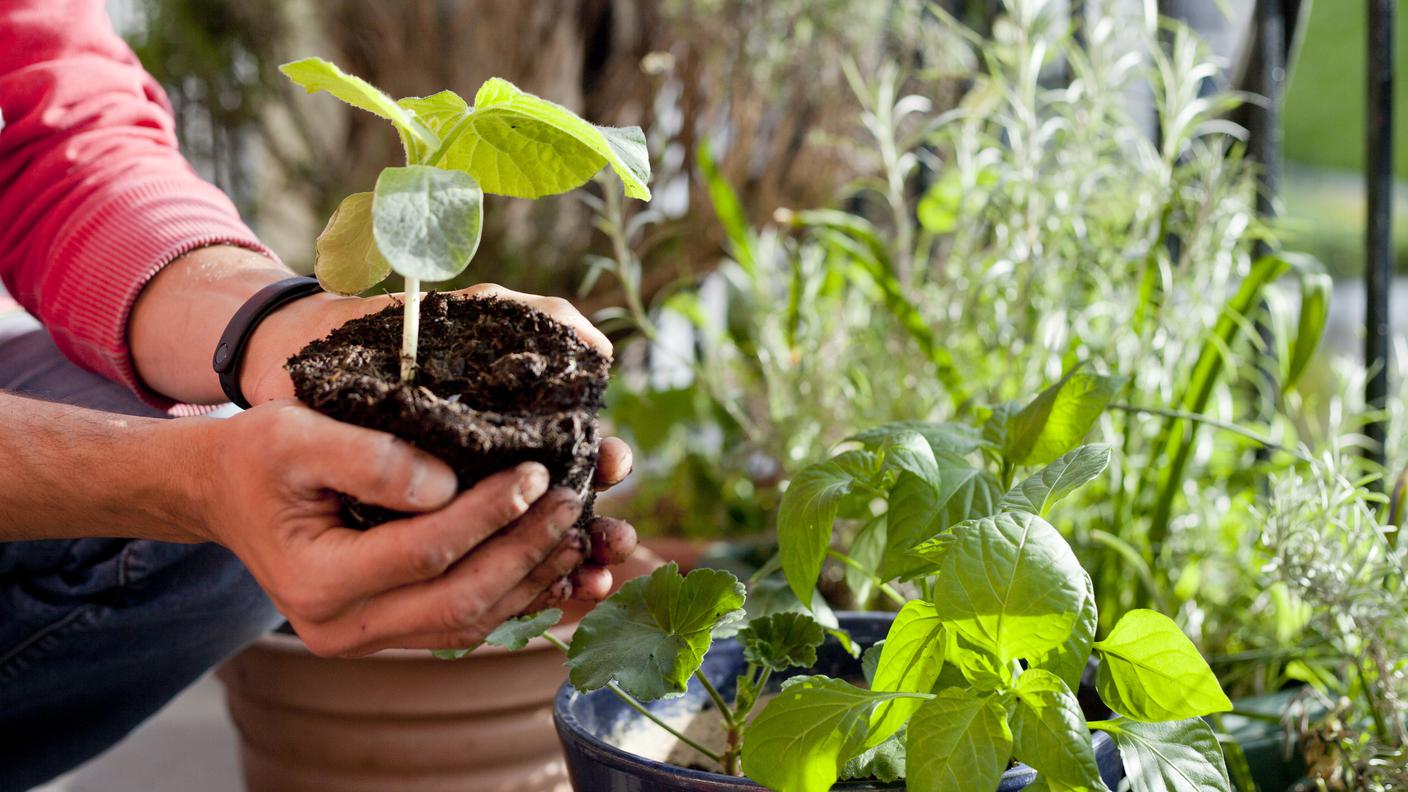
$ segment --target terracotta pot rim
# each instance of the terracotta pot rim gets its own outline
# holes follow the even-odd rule
[[[251,646],[277,653],[329,660],[342,659],[361,661],[435,661],[427,649],[386,649],[361,658],[322,658],[310,651],[298,636],[279,632],[269,632],[261,636]],[[471,657],[481,657],[511,654],[533,651],[559,651],[543,637],[532,638],[525,648],[516,652],[495,645],[485,645],[476,649]],[[548,631],[551,635],[569,644],[579,620],[571,619],[558,624]]]

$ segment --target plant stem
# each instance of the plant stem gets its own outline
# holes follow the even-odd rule
[[[906,598],[895,589],[865,567],[858,561],[848,555],[832,549],[828,549],[827,555],[867,576],[875,586],[893,602],[902,608],[907,604]]]
[[[723,760],[721,755],[703,746],[666,723],[648,709],[633,696],[620,687],[615,681],[607,683],[607,688],[632,709],[682,742],[722,766]],[[550,633],[544,633],[542,637],[550,643],[565,653],[569,651],[569,646],[560,639]]]
[[[420,282],[418,278],[405,277],[405,283],[403,305],[404,310],[402,348],[400,361],[401,365],[400,370],[402,383],[408,385],[413,383],[416,378],[419,324],[420,292]]]
[[[1312,465],[1314,460],[1299,451],[1279,444],[1263,436],[1234,424],[1214,419],[1198,413],[1163,408],[1139,406],[1119,403],[1111,403],[1108,408],[1121,411],[1161,416],[1166,418],[1186,420],[1194,423],[1203,424],[1247,438],[1271,450],[1282,452],[1295,457],[1300,461]]]
[[[696,669],[693,676],[697,679],[715,704],[727,724],[731,727],[736,725],[733,713],[722,696],[707,678],[700,669]]]

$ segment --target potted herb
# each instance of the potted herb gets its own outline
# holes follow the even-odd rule
[[[333,418],[397,435],[452,465],[463,488],[505,467],[531,460],[545,464],[555,483],[588,495],[598,447],[597,413],[608,380],[609,359],[580,341],[570,329],[517,302],[490,297],[471,299],[433,294],[421,301],[422,283],[448,280],[464,270],[478,247],[486,194],[536,198],[576,189],[609,165],[630,198],[649,199],[649,164],[642,130],[598,127],[499,78],[486,81],[470,104],[452,91],[396,100],[320,58],[286,64],[281,71],[310,92],[322,91],[389,121],[402,141],[407,164],[382,170],[372,190],[345,198],[318,239],[315,272],[327,290],[349,295],[365,291],[395,272],[405,280],[403,304],[351,322],[303,350],[287,363],[300,400]],[[274,635],[240,656],[223,670],[232,714],[242,735],[247,783],[255,789],[357,789],[450,784],[480,790],[552,789],[564,775],[548,722],[548,705],[564,673],[546,641],[534,641],[526,656],[509,658],[501,651],[476,652],[468,667],[442,664],[423,652],[388,652],[357,661],[315,658],[292,636]],[[349,500],[343,510],[350,524],[369,528],[396,515]]]
[[[1203,657],[1171,619],[1150,610],[1130,610],[1098,641],[1094,586],[1067,543],[1044,518],[1052,504],[1103,472],[1110,449],[1080,444],[1120,381],[1075,371],[1025,405],[993,408],[982,425],[917,423],[885,426],[853,437],[857,446],[804,469],[793,479],[779,511],[780,565],[799,602],[812,602],[815,583],[828,554],[903,604],[897,615],[848,615],[826,644],[824,627],[806,613],[765,613],[745,622],[745,588],[727,572],[705,569],[683,577],[671,565],[630,583],[582,621],[571,643],[549,638],[567,651],[570,681],[558,698],[555,716],[578,790],[741,789],[763,786],[784,792],[820,792],[849,777],[865,788],[903,778],[910,790],[1113,789],[1126,770],[1133,790],[1231,790],[1218,739],[1203,718],[1231,707]],[[627,749],[648,719],[712,764],[705,769],[680,768]],[[542,613],[492,640],[509,648],[554,621]],[[864,522],[845,553],[831,548],[837,516]],[[723,724],[710,745],[689,725],[703,709]],[[1092,655],[1098,662],[1091,683],[1081,684]],[[909,599],[891,584],[896,580],[918,593]]]

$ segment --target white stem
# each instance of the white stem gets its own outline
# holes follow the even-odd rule
[[[417,354],[420,312],[420,283],[418,278],[405,277],[403,334],[401,358],[401,379],[404,384],[414,383],[417,367]]]

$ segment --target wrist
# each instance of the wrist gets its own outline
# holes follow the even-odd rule
[[[391,301],[389,297],[357,298],[325,293],[319,293],[298,299],[277,309],[266,317],[254,330],[246,347],[240,378],[241,389],[252,406],[274,400],[294,397],[292,382],[285,367],[285,362],[310,342],[324,337],[346,322],[382,309]]]

